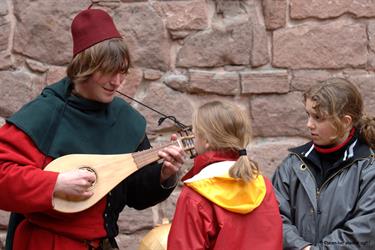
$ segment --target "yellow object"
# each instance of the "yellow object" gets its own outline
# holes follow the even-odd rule
[[[203,196],[217,205],[227,210],[235,213],[246,214],[252,211],[262,203],[266,193],[266,188],[263,176],[259,175],[253,180],[247,182],[234,178],[230,177],[228,173],[229,169],[234,163],[230,161],[225,162],[220,162],[209,165],[198,174],[192,178],[185,181],[184,184],[188,186]]]
[[[154,228],[148,233],[145,236],[141,241],[138,250],[166,250],[167,248],[167,244],[168,236],[171,225],[172,224],[162,224]]]

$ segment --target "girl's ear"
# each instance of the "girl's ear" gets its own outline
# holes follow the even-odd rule
[[[205,149],[208,150],[210,149],[210,144],[206,141],[205,145]]]
[[[351,116],[347,115],[345,115],[341,120],[344,128],[346,131],[350,131],[353,126],[353,121]]]

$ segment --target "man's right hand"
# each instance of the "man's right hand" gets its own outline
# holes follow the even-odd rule
[[[73,170],[59,174],[56,183],[54,190],[54,196],[60,198],[68,200],[78,200],[76,201],[88,199],[90,197],[94,194],[92,190],[89,190],[92,186],[96,179],[95,174],[91,172],[86,170],[79,169],[77,170]]]

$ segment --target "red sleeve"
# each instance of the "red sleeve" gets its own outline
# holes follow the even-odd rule
[[[0,130],[0,209],[8,211],[23,213],[28,213],[48,210],[52,208],[52,197],[55,184],[57,179],[58,173],[50,172],[41,170],[45,164],[52,159],[48,158],[37,149],[29,137],[22,131],[13,125],[5,124]]]
[[[210,249],[210,239],[215,238],[216,234],[215,224],[212,220],[213,216],[213,211],[208,201],[203,198],[193,190],[184,186],[177,202],[176,209],[170,231],[168,237],[168,250],[173,250],[177,249],[181,250],[204,249]]]

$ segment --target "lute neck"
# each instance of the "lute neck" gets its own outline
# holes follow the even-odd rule
[[[178,142],[176,141],[174,141],[167,144],[146,150],[133,153],[132,154],[134,161],[139,169],[147,165],[160,159],[162,158],[158,156],[158,151],[169,146],[174,145],[179,146]]]

